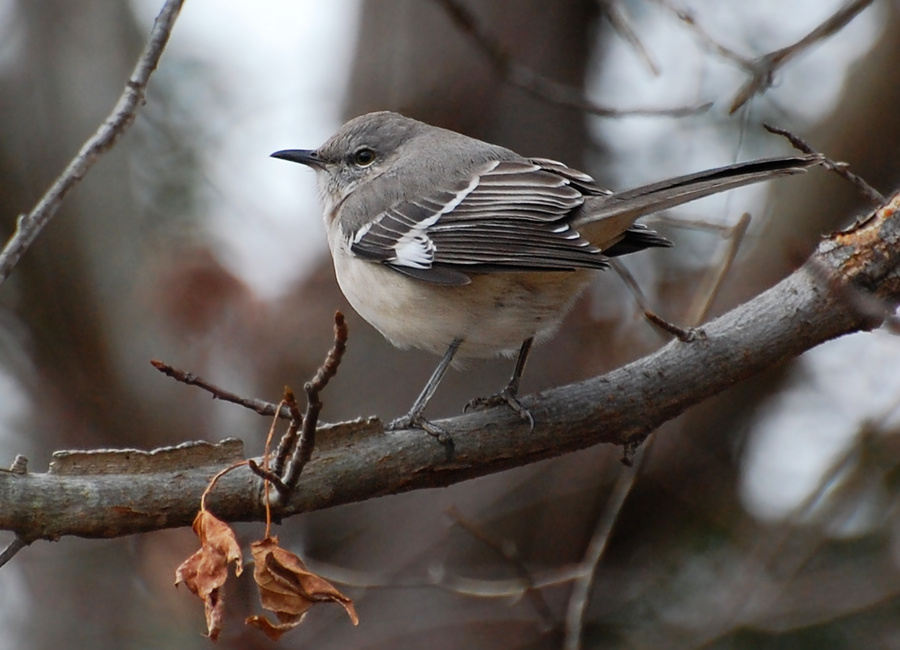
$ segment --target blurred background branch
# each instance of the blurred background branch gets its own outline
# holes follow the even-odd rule
[[[170,0],[162,9],[155,22],[147,43],[114,109],[94,134],[82,147],[43,196],[32,211],[18,217],[13,235],[0,252],[0,285],[8,277],[21,257],[53,217],[69,192],[87,173],[100,156],[107,151],[132,123],[137,110],[144,101],[146,89],[151,74],[156,69],[182,5],[182,1]]]

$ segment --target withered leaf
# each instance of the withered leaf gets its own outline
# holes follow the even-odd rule
[[[204,601],[209,636],[212,640],[216,640],[221,630],[224,610],[224,600],[221,588],[227,579],[229,562],[235,562],[235,575],[240,575],[242,568],[242,554],[234,534],[229,526],[205,510],[201,510],[193,522],[193,529],[200,539],[201,548],[182,563],[176,571],[176,586],[183,581],[188,589]]]
[[[254,578],[259,587],[262,606],[275,613],[280,623],[273,623],[263,616],[253,616],[246,619],[247,624],[258,628],[273,640],[277,640],[286,632],[299,625],[307,611],[316,603],[337,602],[343,606],[354,625],[358,625],[358,618],[351,599],[345,596],[326,580],[307,570],[300,557],[278,546],[278,537],[269,537],[251,544],[251,550],[255,563]]]

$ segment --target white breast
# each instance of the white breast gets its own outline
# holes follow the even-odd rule
[[[515,354],[524,340],[531,337],[546,339],[554,333],[578,296],[591,280],[592,273],[587,271],[539,273],[529,272],[472,274],[472,283],[464,286],[447,286],[432,284],[406,276],[382,264],[358,258],[350,252],[347,241],[338,227],[330,227],[328,236],[337,279],[342,291],[355,310],[397,347],[425,349],[441,356],[454,339],[463,339],[457,358],[483,358]]]

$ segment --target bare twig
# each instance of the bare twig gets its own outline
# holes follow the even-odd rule
[[[633,450],[630,457],[626,446],[623,463],[627,468],[620,473],[611,495],[602,513],[598,518],[592,538],[582,561],[583,570],[573,580],[573,588],[569,598],[565,624],[564,649],[569,650],[581,649],[584,620],[596,574],[616,522],[633,487],[644,460],[655,440],[655,433],[646,439],[641,450]],[[632,275],[620,263],[612,266],[632,290],[642,308],[647,319],[683,342],[691,342],[706,336],[702,330],[695,329],[705,318],[711,304],[731,266],[751,220],[746,212],[731,230],[729,238],[730,244],[722,265],[717,271],[709,289],[700,291],[701,299],[689,312],[688,321],[693,327],[682,328],[664,320],[646,307],[644,297]]]
[[[827,157],[823,157],[822,166],[826,169],[833,171],[853,184],[863,196],[867,200],[874,206],[880,206],[887,202],[887,198],[870,185],[860,176],[850,171],[847,163],[835,161]],[[771,133],[785,137],[795,148],[805,153],[819,153],[801,138],[789,131],[769,124],[763,124],[764,128]]]
[[[514,568],[524,586],[523,592],[529,599],[541,619],[545,631],[552,629],[556,624],[551,610],[540,590],[536,588],[533,577],[513,545],[499,542],[491,537],[473,522],[464,517],[456,507],[450,507],[447,512],[456,524],[465,530],[474,538],[495,552],[506,562]]]
[[[252,472],[273,484],[281,495],[288,495],[296,486],[303,468],[311,457],[315,442],[315,435],[319,414],[323,405],[318,396],[336,373],[346,348],[348,332],[343,314],[339,310],[334,317],[334,343],[323,364],[318,370],[312,381],[306,383],[304,387],[307,397],[306,414],[301,414],[294,394],[289,387],[285,387],[284,399],[277,405],[263,400],[246,398],[221,388],[192,373],[177,369],[159,360],[152,360],[151,364],[158,370],[180,382],[199,387],[208,392],[215,398],[237,404],[253,410],[261,415],[274,416],[290,420],[289,428],[279,442],[272,469],[258,464],[252,460],[248,461],[248,466]]]
[[[695,340],[697,333],[689,329],[684,329],[662,318],[649,308],[649,304],[638,283],[627,267],[618,260],[610,259],[609,263],[611,267],[623,281],[647,319],[652,323],[667,333],[685,342]]]
[[[620,37],[633,47],[637,54],[646,64],[651,73],[658,77],[660,73],[659,68],[631,25],[630,18],[620,0],[596,0],[601,11],[607,18],[613,28]]]
[[[650,312],[649,302],[644,294],[637,281],[625,265],[620,261],[614,258],[610,258],[608,262],[610,266],[622,280],[631,293],[639,308],[644,312]]]
[[[151,364],[162,373],[182,383],[198,387],[210,393],[214,399],[218,399],[236,404],[252,410],[261,415],[268,416],[277,414],[281,419],[291,419],[291,412],[287,406],[280,407],[266,400],[246,398],[221,388],[194,374],[184,371],[158,360],[151,360]]]
[[[707,274],[703,285],[696,293],[696,298],[688,311],[687,321],[696,327],[706,320],[714,300],[718,293],[733,264],[750,224],[751,218],[749,213],[744,213],[727,233],[728,245],[720,265]]]
[[[21,258],[56,213],[69,191],[77,185],[103,153],[109,150],[132,123],[138,109],[143,103],[150,76],[156,68],[170,35],[184,0],[168,0],[155,21],[148,41],[114,109],[94,134],[84,144],[77,154],[53,183],[29,214],[19,214],[15,231],[0,253],[0,284],[8,277]]]
[[[530,575],[528,583],[519,578],[507,579],[476,579],[445,574],[442,566],[431,567],[431,580],[424,586],[434,586],[459,595],[483,598],[503,598],[520,599],[524,594],[526,589],[543,590],[541,589],[563,586],[582,575],[586,570],[580,565],[566,565],[552,570],[535,571]],[[416,583],[409,586],[420,586]]]
[[[731,61],[744,68],[749,68],[751,64],[748,58],[716,41],[696,20],[693,13],[686,9],[675,5],[669,0],[655,0],[658,4],[676,15],[679,20],[686,24],[703,43],[707,47],[715,52],[723,58]]]
[[[805,524],[799,532],[797,527],[783,524],[755,536],[756,540],[749,550],[747,561],[736,564],[735,570],[741,572],[743,580],[735,581],[743,586],[734,592],[729,614],[695,643],[694,647],[713,647],[717,640],[732,633],[735,628],[754,623],[762,618],[759,605],[755,600],[762,589],[780,617],[788,616],[784,603],[792,601],[791,587],[821,549],[827,544],[828,537],[810,525],[814,511],[820,510],[819,519],[834,524],[842,506],[846,506],[855,488],[859,488],[859,480],[876,482],[886,480],[884,476],[872,476],[878,468],[866,463],[866,456],[882,458],[887,455],[873,450],[873,445],[885,432],[881,427],[897,407],[896,402],[879,416],[862,425],[845,449],[834,458],[824,470],[813,488],[791,511],[790,517]],[[779,578],[776,590],[764,577],[777,574]],[[850,600],[844,611],[857,611],[858,604]],[[808,592],[808,585],[798,587],[802,593]],[[897,590],[892,588],[889,593],[894,597]],[[840,613],[834,612],[830,615],[837,618]],[[765,584],[759,585],[761,577]]]
[[[585,616],[596,573],[606,548],[613,528],[621,513],[627,498],[634,486],[637,475],[655,440],[655,433],[650,435],[644,443],[643,448],[629,457],[627,448],[623,462],[629,469],[621,471],[609,500],[597,521],[594,533],[582,561],[583,570],[573,581],[573,588],[569,598],[566,618],[564,647],[568,650],[576,650],[582,647],[581,640]],[[695,327],[705,319],[711,304],[731,266],[750,222],[750,215],[745,213],[730,231],[729,239],[730,245],[723,261],[708,289],[700,292],[702,299],[689,311],[688,322]],[[653,312],[645,308],[645,315],[650,321],[679,338],[682,342],[689,342],[705,336],[704,332],[693,327],[683,329],[662,319]],[[618,267],[614,267],[627,284],[632,285],[640,304],[643,297],[633,277],[623,275]]]
[[[28,545],[24,538],[18,535],[16,535],[12,542],[0,553],[0,568],[10,561],[17,553]]]
[[[699,25],[688,11],[676,7],[667,0],[656,0],[660,4],[673,12],[687,25],[710,47],[723,57],[737,64],[752,78],[736,93],[729,110],[733,114],[755,95],[766,91],[772,84],[776,72],[789,61],[810,47],[838,32],[858,14],[872,4],[873,0],[850,0],[831,16],[802,38],[793,44],[768,53],[755,59],[749,59],[719,44]]]
[[[303,414],[300,412],[299,405],[293,392],[289,387],[285,387],[283,402],[288,407],[291,417],[288,431],[282,436],[277,449],[272,470],[279,477],[283,476],[286,463],[296,446],[300,427],[303,421]],[[280,487],[278,491],[282,491]]]
[[[307,395],[307,408],[303,418],[299,441],[283,476],[283,480],[289,490],[293,490],[297,485],[302,471],[306,464],[310,460],[315,443],[315,437],[319,414],[323,405],[319,398],[319,394],[327,385],[330,379],[335,376],[346,348],[348,331],[343,314],[339,310],[334,316],[334,343],[323,364],[319,369],[312,381],[305,384],[304,388]]]
[[[346,348],[348,331],[343,314],[339,311],[335,313],[334,344],[312,381],[306,383],[304,387],[307,394],[307,408],[305,414],[301,414],[295,396],[287,386],[284,399],[277,405],[263,400],[246,398],[221,388],[192,373],[177,369],[159,360],[152,360],[151,364],[158,370],[180,382],[199,387],[208,392],[215,398],[237,404],[263,415],[289,419],[290,423],[288,430],[279,442],[272,470],[262,467],[253,461],[249,461],[248,466],[255,474],[271,482],[282,496],[288,494],[296,485],[303,468],[310,458],[315,444],[315,434],[319,414],[323,405],[318,396],[336,373]]]
[[[307,568],[316,574],[327,576],[329,581],[360,589],[437,588],[457,595],[484,598],[497,598],[519,600],[523,597],[526,589],[531,588],[538,590],[565,586],[584,573],[585,569],[579,564],[569,564],[549,569],[539,569],[529,572],[529,581],[525,582],[520,578],[498,579],[477,579],[447,574],[445,567],[441,564],[430,565],[428,578],[401,578],[395,575],[386,576],[376,572],[351,569],[344,565],[338,565],[307,558],[303,558]]]
[[[679,341],[686,342],[692,342],[703,336],[702,331],[691,328],[683,328],[671,322],[664,319],[652,311],[646,310],[644,313],[645,318],[658,327],[670,334],[676,337]]]
[[[260,465],[254,459],[247,459],[247,467],[255,474],[266,481],[270,482],[279,492],[284,493],[289,492],[289,488],[284,484],[279,475],[272,470]]]
[[[771,85],[776,71],[790,60],[813,45],[835,34],[853,19],[860,12],[871,4],[874,0],[850,0],[830,17],[802,38],[793,44],[767,54],[753,61],[751,67],[747,70],[754,75],[737,93],[730,108],[730,112],[734,113],[745,103],[756,94],[767,90]]]
[[[691,28],[704,44],[722,57],[735,63],[753,77],[738,91],[729,112],[735,112],[754,95],[764,91],[771,86],[775,72],[790,59],[817,42],[826,38],[837,32],[874,0],[852,0],[812,31],[794,44],[769,53],[755,59],[748,58],[718,43],[695,19],[689,11],[675,6],[668,0],[657,0],[658,4],[672,11],[681,20]]]
[[[679,117],[700,113],[709,109],[712,104],[708,103],[693,106],[664,109],[617,109],[600,105],[593,102],[579,89],[553,80],[533,70],[513,62],[510,55],[504,47],[493,39],[481,26],[472,12],[460,0],[435,0],[447,13],[462,32],[469,36],[505,81],[538,98],[548,102],[605,117],[636,116],[660,116]]]
[[[569,598],[565,623],[565,639],[563,647],[567,650],[577,650],[582,647],[581,642],[584,615],[586,610],[598,567],[608,544],[614,526],[635,483],[639,468],[646,453],[646,448],[638,454],[634,468],[625,468],[621,469],[615,485],[602,514],[598,519],[590,542],[581,563],[583,570],[573,580],[573,587]]]

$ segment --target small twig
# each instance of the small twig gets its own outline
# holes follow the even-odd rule
[[[272,471],[280,477],[283,476],[286,463],[288,459],[294,451],[297,443],[300,428],[304,419],[295,396],[292,390],[286,386],[284,392],[283,402],[287,407],[291,415],[290,423],[287,432],[282,436],[277,449],[275,459],[273,463]],[[288,488],[282,492],[290,491]],[[280,487],[278,491],[283,491]]]
[[[646,312],[650,311],[649,302],[640,287],[637,281],[625,265],[616,259],[610,258],[608,261],[610,266],[622,280],[631,293],[633,297],[642,311]]]
[[[549,630],[557,625],[550,608],[539,589],[535,586],[533,577],[527,568],[513,545],[499,542],[493,539],[474,523],[465,518],[456,507],[450,507],[447,511],[448,516],[459,526],[465,530],[474,538],[495,552],[514,568],[524,586],[523,592],[529,599],[543,622],[545,630]]]
[[[652,438],[637,459],[635,468],[621,470],[607,504],[597,522],[590,542],[581,563],[584,570],[574,578],[572,591],[568,603],[565,625],[565,639],[563,647],[567,650],[576,650],[582,647],[581,641],[584,618],[597,570],[607,547],[615,524],[634,485],[647,448],[652,441]]]
[[[275,416],[270,426],[266,439],[261,466],[252,459],[248,459],[248,466],[251,471],[264,480],[264,501],[266,505],[266,537],[268,537],[271,520],[271,503],[269,497],[269,485],[273,484],[280,493],[284,494],[289,491],[281,480],[280,473],[269,469],[269,452],[279,418]],[[285,387],[285,396],[277,407],[277,411],[288,404],[288,398],[293,399],[293,395],[288,387]],[[293,418],[290,424],[294,424]]]
[[[695,34],[722,57],[736,63],[740,67],[751,77],[738,91],[728,111],[733,114],[755,95],[766,91],[772,84],[776,72],[791,59],[815,44],[837,33],[859,13],[871,4],[874,0],[851,0],[805,36],[793,44],[768,53],[755,59],[745,57],[716,42],[696,21],[690,12],[676,7],[667,0],[657,0],[658,3],[676,14],[678,18],[691,27]]]
[[[198,387],[210,393],[214,399],[218,399],[239,405],[254,411],[262,416],[272,416],[276,414],[282,419],[291,419],[291,412],[287,406],[280,406],[264,400],[245,398],[217,386],[197,375],[184,371],[158,360],[151,360],[151,364],[162,373],[182,383]]]
[[[252,459],[248,459],[247,464],[248,468],[255,474],[266,481],[270,482],[280,493],[286,493],[290,491],[288,487],[284,483],[279,475],[272,470],[261,466]],[[268,499],[265,500],[268,504]]]
[[[138,109],[144,102],[144,97],[150,76],[156,68],[170,35],[184,0],[168,0],[155,21],[148,41],[115,107],[97,131],[84,143],[79,151],[42,197],[30,213],[19,215],[15,230],[0,254],[0,285],[8,277],[21,258],[56,213],[67,195],[82,179],[103,153],[109,150],[133,122]]]
[[[386,576],[372,571],[363,571],[350,569],[345,565],[340,566],[308,558],[303,559],[309,570],[320,575],[328,576],[329,581],[360,589],[385,588],[395,590],[400,588],[409,589],[437,588],[457,595],[496,599],[521,600],[530,584],[535,590],[563,587],[586,572],[580,564],[569,564],[549,569],[539,569],[529,574],[530,580],[526,582],[519,578],[499,579],[479,579],[447,574],[445,566],[439,563],[433,564],[428,568],[428,575],[427,579],[413,578],[401,578],[395,575]]]
[[[334,344],[314,378],[304,386],[308,401],[305,415],[301,414],[295,396],[287,386],[284,399],[277,405],[263,400],[246,398],[221,388],[192,373],[188,373],[157,360],[151,360],[151,364],[158,370],[177,381],[206,390],[215,398],[234,403],[264,415],[290,420],[289,428],[279,442],[272,469],[259,465],[252,460],[247,463],[251,471],[272,484],[282,496],[288,495],[296,486],[303,468],[311,457],[315,442],[315,435],[319,414],[323,405],[319,398],[319,394],[335,374],[345,351],[348,333],[343,314],[338,311],[335,315],[335,329]]]
[[[657,4],[663,7],[672,13],[681,21],[689,27],[699,39],[703,42],[705,46],[714,51],[723,58],[731,61],[743,68],[747,69],[751,67],[750,60],[742,55],[716,41],[696,20],[693,13],[686,9],[676,6],[668,0],[656,0]]]
[[[286,386],[283,400],[278,405],[262,400],[245,398],[225,390],[196,375],[175,368],[158,360],[152,360],[151,364],[158,370],[182,383],[199,387],[208,392],[215,398],[241,405],[260,414],[291,420],[288,429],[280,441],[271,470],[265,463],[261,466],[251,459],[246,462],[251,471],[273,485],[282,497],[287,496],[296,486],[303,468],[311,457],[315,443],[315,436],[319,413],[323,405],[318,396],[336,373],[346,348],[348,332],[343,314],[339,311],[334,314],[334,344],[312,381],[306,383],[304,387],[307,394],[307,408],[305,414],[301,414],[296,398],[290,388]],[[273,428],[266,443],[266,460]]]
[[[709,102],[694,106],[665,109],[616,109],[594,103],[579,89],[556,81],[524,66],[515,63],[506,49],[492,38],[481,26],[472,12],[460,0],[435,0],[448,14],[460,30],[471,38],[478,48],[486,57],[504,81],[542,100],[558,105],[605,117],[636,116],[659,116],[680,117],[704,112],[713,105]]]
[[[701,219],[681,218],[683,217],[673,218],[669,217],[664,214],[653,217],[654,219],[668,224],[675,228],[686,230],[708,233],[716,233],[723,237],[727,237],[734,227],[728,224],[720,224]]]
[[[850,182],[858,189],[865,199],[875,206],[881,206],[887,202],[887,198],[870,185],[861,177],[850,171],[847,163],[838,162],[824,156],[822,166],[828,170],[836,173]],[[821,155],[800,137],[787,130],[764,123],[764,128],[771,133],[784,137],[797,149],[805,153],[815,153]]]
[[[704,286],[698,289],[696,296],[688,312],[686,321],[696,327],[706,320],[714,300],[718,293],[733,264],[750,224],[751,218],[749,213],[744,213],[734,225],[729,229],[727,237],[728,241],[728,247],[718,268],[706,273],[705,277]]]
[[[585,612],[587,608],[597,569],[607,546],[612,530],[633,487],[638,473],[655,438],[652,433],[643,443],[643,450],[639,452],[637,448],[624,447],[623,464],[630,468],[620,474],[607,506],[599,519],[582,563],[583,571],[575,578],[568,605],[565,630],[565,649],[576,650],[582,647],[581,641]],[[750,222],[750,215],[745,213],[731,231],[729,238],[730,244],[723,263],[699,307],[691,310],[688,316],[689,322],[696,326],[705,318],[711,304],[733,262]],[[613,263],[613,267],[632,290],[647,319],[686,343],[705,335],[704,330],[691,327],[684,329],[666,321],[645,307],[646,302],[635,280],[623,265]],[[723,230],[714,226],[714,230]]]
[[[319,394],[327,385],[330,379],[335,376],[346,348],[348,331],[343,314],[339,311],[335,313],[334,338],[334,344],[312,381],[306,383],[304,387],[307,397],[307,408],[303,418],[299,439],[295,450],[283,476],[283,481],[289,490],[293,490],[298,483],[302,470],[311,457],[315,443],[315,437],[319,414],[323,405],[319,398]]]
[[[596,0],[602,13],[606,16],[616,33],[626,42],[632,46],[638,55],[646,64],[651,73],[658,77],[660,73],[659,68],[631,25],[630,19],[622,3],[618,0]]]
[[[475,579],[446,574],[443,566],[436,565],[430,568],[430,580],[423,585],[412,583],[402,586],[433,586],[458,595],[482,598],[492,598],[521,599],[528,589],[539,590],[564,586],[584,573],[585,569],[579,565],[568,565],[548,571],[535,571],[526,582],[519,578],[509,579]]]
[[[800,502],[792,508],[784,523],[767,534],[760,535],[748,550],[747,559],[734,567],[744,575],[733,584],[742,584],[729,605],[731,612],[709,636],[698,641],[694,647],[713,648],[715,640],[727,634],[724,630],[733,630],[754,616],[755,595],[762,588],[772,602],[781,602],[793,583],[827,542],[829,536],[813,533],[812,544],[806,541],[811,536],[800,533],[789,521],[804,522],[803,528],[808,528],[813,513],[817,512],[819,521],[827,521],[829,526],[835,525],[836,510],[847,497],[848,484],[852,487],[854,474],[857,478],[862,474],[869,476],[872,468],[865,466],[866,448],[883,433],[875,422],[864,423],[843,451],[828,464],[813,487]],[[779,580],[776,590],[768,577],[777,573]],[[755,588],[761,578],[764,585]],[[890,417],[890,409],[882,414]]]
[[[649,321],[668,333],[685,342],[689,342],[697,339],[697,333],[690,329],[684,329],[666,320],[659,316],[649,308],[649,303],[643,293],[637,281],[624,264],[614,259],[610,259],[609,263],[611,267],[623,281],[632,294],[639,307]]]
[[[837,33],[859,13],[871,4],[874,0],[850,0],[830,17],[794,44],[769,53],[751,62],[751,66],[747,69],[753,76],[737,93],[730,108],[730,113],[734,113],[756,94],[766,91],[772,84],[775,74],[780,67],[811,46]]]
[[[4,566],[7,563],[21,550],[29,544],[21,536],[16,535],[12,542],[0,553],[0,567]]]
[[[702,330],[697,330],[693,328],[683,328],[673,323],[662,318],[654,312],[649,310],[645,310],[644,315],[646,319],[661,329],[675,337],[679,340],[686,343],[696,341],[698,337],[702,337]]]

